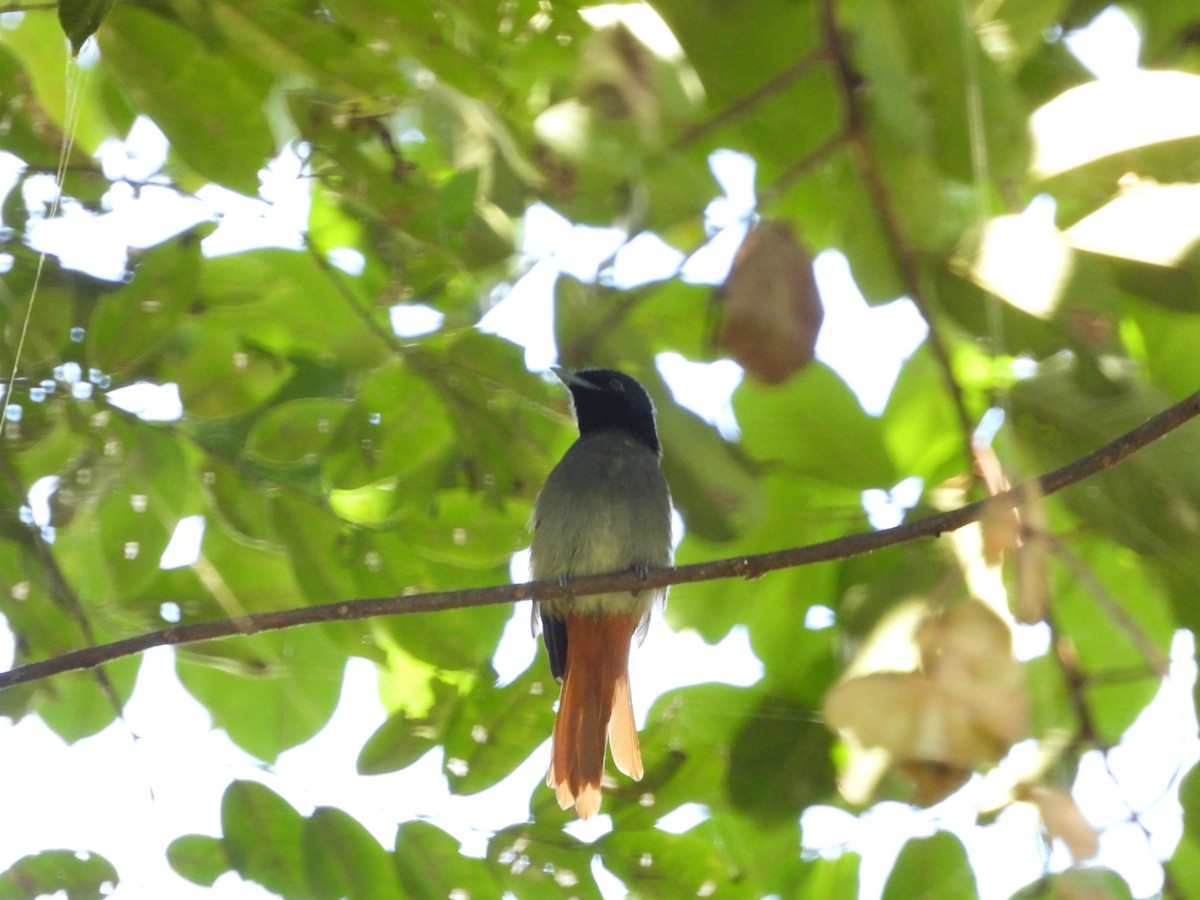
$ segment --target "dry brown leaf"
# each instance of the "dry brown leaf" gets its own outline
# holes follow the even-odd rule
[[[1085,818],[1072,797],[1066,792],[1041,785],[1034,785],[1022,789],[1017,796],[1034,804],[1038,809],[1044,824],[1051,837],[1063,840],[1075,860],[1080,863],[1095,857],[1099,849],[1099,832]]]
[[[982,537],[984,558],[988,565],[994,566],[1000,563],[1005,555],[1019,546],[1021,537],[1021,525],[1018,515],[1012,506],[989,499],[985,505],[979,521]]]
[[[981,763],[997,761],[1008,747],[978,722],[974,704],[966,703],[923,675],[915,673],[878,673],[845,681],[834,687],[824,701],[825,722],[834,730],[851,733],[862,746],[884,748],[899,763],[919,762],[939,764],[954,768],[969,769]]]
[[[846,679],[826,694],[823,711],[827,726],[843,735],[853,754],[863,749],[884,753],[914,784],[918,803],[936,803],[963,784],[975,768],[997,762],[1028,730],[1028,700],[1022,667],[1012,656],[1012,634],[1006,621],[984,603],[970,598],[936,613],[928,613],[909,627],[907,641],[920,654],[918,671],[878,671]]]
[[[970,770],[950,766],[938,763],[920,762],[907,762],[897,767],[913,785],[915,802],[918,806],[925,807],[931,806],[944,800],[964,785],[972,774]]]
[[[1023,541],[1014,557],[1016,580],[1014,615],[1021,623],[1032,624],[1045,620],[1050,600],[1049,561],[1051,550],[1049,527],[1044,498],[1038,489],[1037,482],[1033,482],[1019,511],[1023,525]]]
[[[1008,625],[987,605],[973,598],[952,605],[942,612],[930,616],[919,627],[916,638],[920,648],[923,671],[936,678],[943,674],[952,678],[967,677],[974,680],[994,677],[995,669],[1002,664],[1012,662],[1012,637]]]
[[[715,297],[724,304],[724,315],[717,341],[718,346],[745,369],[752,378],[768,384],[780,384],[812,360],[823,314],[810,256],[794,237],[791,226],[785,223],[763,221],[749,231],[734,259],[731,271]]]
[[[917,638],[921,650],[923,671],[940,685],[942,690],[972,710],[975,723],[1007,748],[1026,735],[1028,728],[1028,700],[1022,667],[1012,656],[1011,633],[1007,625],[990,607],[976,600],[967,600],[953,606],[938,616],[930,616],[918,631]]]
[[[988,502],[979,521],[982,529],[984,558],[990,566],[997,564],[1005,553],[1019,545],[1021,533],[1020,519],[1015,508],[1007,504]],[[977,470],[983,479],[990,496],[1007,491],[1011,486],[997,455],[992,447],[973,446],[972,450]]]

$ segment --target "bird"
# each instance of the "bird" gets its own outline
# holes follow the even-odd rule
[[[530,554],[531,574],[535,580],[556,579],[568,586],[568,597],[534,603],[532,628],[543,635],[552,674],[562,687],[553,733],[551,761],[546,781],[564,811],[572,806],[582,820],[599,812],[606,748],[610,744],[615,766],[629,778],[640,780],[644,774],[629,685],[628,662],[632,639],[644,637],[653,606],[665,602],[665,588],[574,597],[569,592],[571,577],[631,570],[644,573],[672,563],[671,495],[660,465],[661,452],[652,400],[639,382],[629,375],[612,369],[590,368],[574,372],[555,367],[554,372],[569,390],[580,435],[548,476],[534,504]]]

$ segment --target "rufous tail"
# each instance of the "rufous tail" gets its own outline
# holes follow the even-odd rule
[[[599,811],[606,745],[611,744],[614,761],[619,771],[636,780],[641,780],[643,770],[629,687],[628,666],[631,639],[637,624],[636,617],[621,615],[581,615],[566,617],[567,657],[559,708],[553,733],[552,758],[547,780],[563,810],[573,805],[581,819],[587,819]]]

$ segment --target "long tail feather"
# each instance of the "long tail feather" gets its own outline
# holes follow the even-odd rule
[[[632,779],[640,781],[644,774],[630,691],[627,671],[618,676],[615,686],[613,704],[608,731],[609,742],[614,762],[619,771]]]
[[[605,753],[609,735],[613,736],[614,758],[620,770],[635,778],[641,778],[642,766],[629,693],[628,660],[631,639],[637,624],[636,616],[566,616],[568,651],[559,709],[554,727],[552,759],[546,783],[555,790],[559,805],[565,809],[573,804],[580,818],[589,818],[599,810]]]

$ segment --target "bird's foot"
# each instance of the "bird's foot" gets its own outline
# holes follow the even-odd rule
[[[563,573],[558,576],[557,581],[559,585],[565,592],[565,599],[569,601],[574,601],[574,593],[572,588],[573,578],[570,573]]]
[[[643,583],[648,577],[650,570],[650,566],[645,563],[636,563],[631,567],[631,571],[633,571]],[[641,587],[631,591],[633,596],[638,596],[641,591]]]

